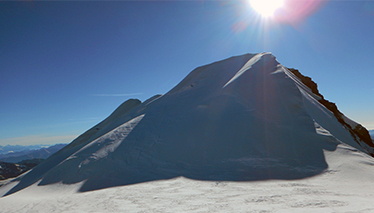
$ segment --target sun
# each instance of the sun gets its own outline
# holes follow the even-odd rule
[[[252,8],[262,16],[265,17],[269,17],[273,16],[275,11],[283,6],[284,2],[283,0],[249,0],[249,2]]]

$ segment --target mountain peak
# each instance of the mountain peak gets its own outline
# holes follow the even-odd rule
[[[348,128],[340,123],[334,112],[319,102],[324,98],[295,72],[283,66],[269,53],[258,53],[238,56],[196,68],[177,85],[163,96],[155,96],[142,104],[137,100],[129,100],[119,107],[115,112],[102,122],[80,136],[69,145],[24,176],[18,184],[6,193],[11,194],[39,181],[39,186],[62,182],[68,184],[84,182],[80,190],[85,191],[181,176],[202,180],[215,180],[244,181],[274,179],[296,179],[308,177],[322,173],[328,167],[324,155],[325,150],[333,151],[343,142],[365,153],[372,153],[371,147],[362,142],[361,138],[355,138]],[[344,117],[346,123],[355,124]]]

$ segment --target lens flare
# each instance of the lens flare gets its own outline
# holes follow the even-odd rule
[[[251,6],[253,9],[264,17],[270,17],[274,15],[275,11],[282,7],[284,5],[284,1],[282,0],[249,0],[249,2]]]
[[[325,5],[328,1],[329,0],[284,0],[284,4],[281,10],[279,10],[274,18],[277,22],[286,23],[296,25],[302,22],[315,13]]]

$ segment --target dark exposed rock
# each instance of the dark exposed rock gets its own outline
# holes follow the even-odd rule
[[[0,180],[9,179],[7,178],[15,177],[24,172],[24,170],[17,164],[4,162],[0,162]]]
[[[357,125],[353,130],[359,137],[359,138],[364,140],[362,141],[368,141],[372,140],[370,135],[367,129],[363,127],[363,126],[359,124],[360,125]],[[371,144],[367,144],[370,145],[372,147],[374,147],[374,145],[372,142]]]
[[[33,158],[35,159],[22,160],[22,161],[17,163],[17,164],[22,165],[30,169],[33,168],[45,160],[46,159],[37,158]]]
[[[16,177],[25,172],[33,168],[43,161],[45,160],[43,159],[32,159],[30,160],[24,160],[18,163],[12,163],[4,162],[0,161],[0,180],[4,180],[10,178]]]
[[[293,74],[301,80],[303,84],[310,88],[313,93],[321,98],[319,102],[332,112],[339,122],[350,132],[353,137],[360,145],[359,140],[363,141],[366,144],[370,147],[374,148],[374,144],[367,129],[363,127],[363,126],[359,124],[355,127],[351,127],[348,123],[346,123],[342,116],[343,116],[343,113],[341,113],[335,103],[329,101],[324,98],[322,94],[319,93],[317,84],[309,77],[302,75],[297,69],[289,68],[288,68]],[[374,152],[370,154],[374,157]]]
[[[302,81],[302,83],[312,90],[313,93],[323,98],[323,95],[319,93],[317,84],[313,81],[310,77],[302,75],[299,71],[299,70],[291,68],[288,68],[288,70],[289,70]]]

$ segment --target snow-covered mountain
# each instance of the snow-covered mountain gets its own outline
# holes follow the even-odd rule
[[[366,173],[361,177],[369,177],[374,171],[366,168],[374,164],[374,160],[368,155],[373,155],[373,144],[367,130],[339,112],[334,104],[328,101],[318,92],[315,83],[295,70],[283,67],[270,52],[238,56],[197,68],[165,95],[157,95],[142,103],[134,99],[127,100],[106,119],[81,135],[71,143],[15,182],[0,188],[0,193],[7,195],[19,192],[32,190],[36,182],[39,186],[50,186],[58,184],[72,184],[78,187],[79,191],[88,191],[151,181],[169,179],[181,176],[196,180],[223,181],[255,181],[276,179],[283,180],[297,180],[323,174],[334,168],[348,168],[339,165],[352,165],[357,169],[364,168]]]

